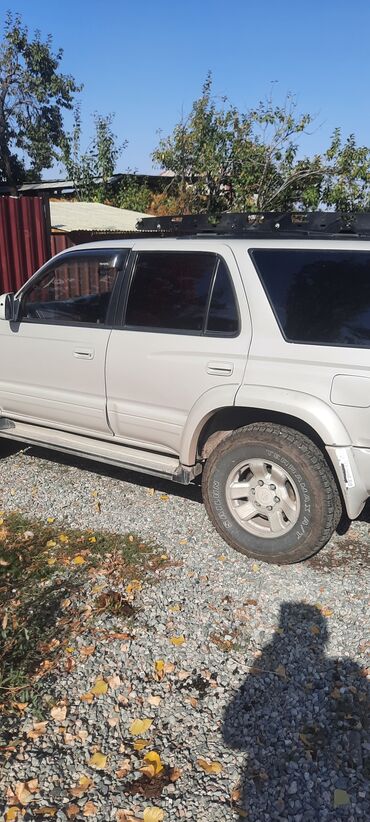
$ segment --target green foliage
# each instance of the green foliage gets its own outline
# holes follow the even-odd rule
[[[120,183],[118,188],[113,198],[113,204],[121,208],[146,213],[149,211],[150,205],[153,197],[153,193],[146,182],[127,172],[127,174]]]
[[[352,134],[343,142],[340,130],[335,131],[329,149],[321,155],[299,158],[300,137],[309,129],[314,119],[310,113],[298,114],[295,97],[289,93],[282,105],[275,105],[271,95],[252,109],[242,113],[225,98],[218,101],[212,96],[212,78],[209,73],[200,96],[193,104],[189,117],[180,121],[169,136],[161,139],[153,155],[154,162],[162,168],[173,172],[175,176],[168,196],[177,204],[179,213],[188,213],[200,211],[217,212],[228,210],[268,210],[333,208],[349,211],[369,208],[370,150],[366,147],[358,147]],[[166,204],[161,202],[162,213],[166,211]]]
[[[60,150],[64,139],[63,110],[72,109],[75,92],[80,90],[73,77],[58,72],[63,53],[61,49],[54,53],[52,49],[52,39],[49,35],[44,43],[38,30],[31,39],[27,26],[23,25],[20,15],[13,15],[9,12],[6,17],[3,35],[0,45],[0,178],[13,186],[29,177],[39,178],[42,170],[51,167],[54,161],[60,158]]]
[[[79,200],[105,202],[110,198],[110,179],[114,173],[117,161],[126,145],[126,141],[118,146],[116,136],[112,130],[113,115],[104,116],[94,113],[94,135],[89,147],[83,152],[81,148],[81,115],[80,106],[77,105],[74,112],[74,122],[72,131],[65,136],[63,147],[63,160],[68,175],[73,181],[76,191],[76,195]]]

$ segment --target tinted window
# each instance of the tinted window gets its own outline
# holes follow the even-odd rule
[[[286,338],[290,341],[339,345],[370,347],[370,256],[369,252],[335,251],[253,250],[252,256],[263,284]]]
[[[225,264],[221,259],[218,266],[215,283],[213,288],[209,311],[207,326],[208,331],[224,333],[235,333],[238,329],[238,316],[234,294],[229,275]]]
[[[27,293],[22,303],[22,319],[56,322],[98,324],[104,324],[106,317],[109,301],[117,271],[115,254],[105,252],[97,254],[67,254],[59,265],[51,266],[47,271]]]
[[[194,252],[144,252],[138,254],[128,300],[126,320],[127,325],[167,330],[175,330],[202,331],[204,322],[209,290],[217,258],[214,254]]]

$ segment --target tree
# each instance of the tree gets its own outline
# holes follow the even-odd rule
[[[63,111],[72,108],[75,94],[80,90],[73,77],[58,72],[63,53],[61,49],[53,53],[51,35],[43,42],[39,31],[31,38],[19,15],[13,15],[9,12],[6,17],[3,38],[0,44],[0,177],[12,187],[28,178],[39,178],[42,170],[51,167],[56,159],[60,159],[60,151],[64,138]]]
[[[114,173],[117,161],[128,142],[124,141],[118,145],[116,136],[112,130],[113,115],[104,116],[94,113],[94,135],[89,145],[84,152],[81,148],[81,119],[80,106],[76,106],[74,114],[74,123],[72,131],[65,136],[63,143],[63,161],[69,176],[72,180],[76,191],[76,195],[79,200],[95,201],[104,203],[112,197],[112,191],[110,185],[110,179]]]
[[[171,135],[161,139],[153,155],[154,161],[161,167],[175,173],[174,183],[184,209],[216,212],[229,209],[256,210],[285,208],[302,199],[304,191],[322,177],[322,169],[316,158],[298,162],[297,157],[300,136],[311,124],[313,117],[309,114],[297,114],[295,98],[289,94],[282,106],[274,105],[272,95],[253,109],[242,113],[225,98],[218,103],[212,95],[212,77],[209,73],[199,99],[194,102],[189,117],[176,125]]]
[[[334,132],[329,149],[325,153],[324,158],[325,172],[323,176],[321,198],[324,204],[332,209],[348,212],[355,212],[369,210],[370,204],[370,149],[365,146],[357,146],[354,134],[350,134],[343,142],[341,131],[338,127]]]

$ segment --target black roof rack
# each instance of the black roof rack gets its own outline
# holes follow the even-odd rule
[[[137,224],[137,229],[147,236],[154,235],[164,237],[198,236],[229,237],[241,237],[295,239],[370,239],[370,213],[319,212],[267,212],[253,213],[247,212],[223,213],[216,217],[207,214],[168,216],[155,216],[142,218]]]

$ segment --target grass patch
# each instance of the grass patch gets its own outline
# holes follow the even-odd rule
[[[50,519],[48,522],[32,521],[19,514],[0,515],[0,707],[5,710],[32,699],[33,688],[40,678],[51,671],[62,654],[68,654],[68,646],[76,635],[87,628],[96,614],[110,614],[122,619],[134,615],[132,601],[145,571],[157,568],[161,562],[160,555],[155,546],[143,541],[134,534],[113,534],[88,530],[64,529]],[[90,582],[92,594],[87,599],[82,590]],[[94,579],[98,577],[101,584],[94,586]],[[126,588],[122,594],[122,582]],[[114,589],[120,585],[120,592]]]

